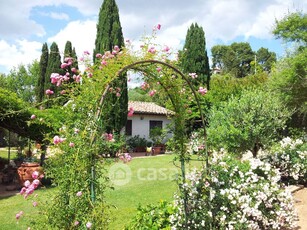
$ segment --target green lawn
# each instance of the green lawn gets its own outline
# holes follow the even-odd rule
[[[172,162],[174,155],[163,155],[161,156],[157,156],[142,158],[135,158],[129,163],[123,166],[123,163],[115,163],[119,168],[127,166],[131,171],[131,179],[126,185],[114,185],[114,190],[107,191],[106,197],[108,203],[116,207],[112,210],[112,222],[109,229],[122,229],[131,219],[134,215],[137,207],[139,204],[144,205],[152,203],[156,203],[162,200],[171,200],[173,195],[177,188],[176,182],[174,181],[176,174],[180,172],[179,168],[175,166]],[[32,207],[31,202],[26,200],[20,195],[0,199],[0,221],[1,219],[0,229],[5,230],[26,229],[27,226],[24,226],[22,219],[18,225],[15,219],[15,214],[22,210],[26,213],[34,213],[36,209]],[[55,188],[47,189],[39,189],[38,192],[39,196],[43,199],[50,198]],[[187,169],[195,167],[188,164]],[[193,162],[193,166],[197,163]]]
[[[0,148],[0,158],[8,159],[8,148]],[[10,153],[10,159],[12,159],[16,157],[17,153],[17,152],[16,148],[11,148]]]

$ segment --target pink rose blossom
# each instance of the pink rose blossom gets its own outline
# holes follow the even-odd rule
[[[63,138],[58,137],[60,136],[55,136],[53,139],[53,143],[56,144],[62,143],[65,139]]]
[[[69,145],[69,147],[74,147],[76,145],[72,142],[70,142]]]
[[[198,77],[199,76],[195,73],[189,73],[189,77],[190,75],[192,79],[194,79]]]
[[[157,90],[153,90],[149,92],[149,96],[151,96],[151,97],[155,95],[156,91]]]
[[[92,223],[88,222],[87,221],[86,226],[89,230],[92,226]]]
[[[30,186],[31,182],[28,180],[27,179],[24,183],[24,185],[26,188]]]
[[[80,191],[76,193],[76,196],[80,197],[81,195],[82,197],[82,192]]]
[[[34,115],[31,115],[31,118],[32,120],[36,118],[36,115],[32,114]]]
[[[35,207],[39,204],[35,201],[34,200],[32,204],[33,206],[34,207]]]
[[[75,226],[79,225],[79,221],[75,221],[74,223],[74,227]]]
[[[20,211],[20,212],[15,215],[15,216],[17,220],[23,215],[23,211]]]
[[[53,91],[49,89],[48,88],[45,92],[46,95],[50,95],[54,94],[54,91]]]
[[[161,28],[161,24],[157,24],[157,29],[160,30]]]
[[[39,172],[35,171],[32,173],[32,178],[35,179],[37,179],[39,175]]]
[[[165,52],[169,52],[170,48],[167,46],[165,46],[162,51]]]
[[[77,73],[78,70],[74,67],[72,69],[71,67],[71,71],[74,73]]]
[[[70,65],[67,63],[62,63],[61,66],[62,69],[64,69],[68,67]]]
[[[203,95],[205,95],[207,93],[207,89],[202,87],[199,87],[199,88],[198,92]]]
[[[150,87],[148,83],[144,82],[143,82],[141,86],[141,89],[145,90]]]
[[[25,193],[26,191],[26,187],[23,187],[20,192],[21,195]]]
[[[133,116],[134,111],[132,106],[131,108],[130,106],[128,113],[129,118],[130,117]]]
[[[100,59],[101,57],[102,59],[102,54],[98,53],[96,54],[96,58]]]
[[[163,69],[161,67],[159,67],[155,69],[159,72]]]
[[[148,50],[149,53],[155,54],[156,52],[156,51],[155,47],[150,47]]]

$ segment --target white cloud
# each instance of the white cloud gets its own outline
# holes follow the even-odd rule
[[[94,49],[96,34],[96,21],[88,20],[85,21],[73,21],[68,23],[66,27],[59,32],[59,33],[52,37],[48,38],[47,42],[51,44],[52,42],[56,42],[58,46],[61,53],[65,52],[64,51],[66,42],[69,41],[71,42],[73,47],[75,47],[77,55],[80,59],[84,51],[89,51],[92,55]],[[80,65],[81,69],[83,68]]]
[[[118,7],[124,36],[136,42],[145,33],[150,35],[152,27],[158,23],[162,23],[162,28],[158,35],[158,40],[162,45],[166,44],[174,48],[180,48],[184,41],[187,31],[192,22],[196,22],[204,28],[206,39],[208,49],[217,44],[222,42],[227,43],[239,37],[262,39],[263,42],[272,40],[271,30],[274,24],[275,18],[280,18],[288,12],[299,10],[306,12],[307,8],[307,0],[259,0],[255,1],[237,0],[194,0],[191,2],[184,0],[156,0],[152,1],[136,0],[131,1],[123,0],[116,0]],[[39,36],[47,35],[45,31],[52,31],[54,34],[53,28],[45,28],[38,22],[32,20],[30,14],[33,7],[55,6],[60,9],[62,5],[70,6],[76,9],[87,19],[84,21],[69,21],[73,16],[75,12],[72,11],[69,15],[57,12],[51,12],[48,14],[54,18],[68,21],[68,24],[54,36],[48,39],[49,43],[56,41],[62,51],[67,40],[71,41],[79,56],[85,50],[93,51],[96,31],[97,16],[103,0],[89,0],[85,1],[73,0],[33,0],[29,1],[11,0],[9,1],[0,1],[0,21],[4,22],[1,26],[0,36],[2,40],[0,49],[6,51],[6,55],[14,56],[14,58],[9,58],[10,61],[4,60],[2,55],[0,64],[9,63],[15,60],[19,62],[18,55],[14,55],[14,52],[20,55],[22,45],[15,43],[17,39],[26,41],[30,43],[29,39],[34,35]],[[24,59],[30,62],[31,54]],[[26,51],[31,53],[31,50]]]
[[[26,65],[30,63],[34,60],[39,58],[40,57],[42,44],[38,42],[33,42],[25,40],[17,40],[15,44],[10,44],[3,40],[0,40],[0,66],[1,72],[3,72],[7,73],[14,67],[19,66],[17,65],[22,64]]]

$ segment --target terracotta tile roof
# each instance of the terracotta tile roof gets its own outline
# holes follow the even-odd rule
[[[134,111],[134,114],[150,114],[167,115],[173,115],[174,113],[174,112],[158,105],[152,102],[131,101],[130,101],[128,103],[128,110],[132,107]]]

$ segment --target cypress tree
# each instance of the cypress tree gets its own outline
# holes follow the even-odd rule
[[[121,25],[119,18],[119,13],[117,5],[115,0],[104,0],[104,1],[100,9],[98,22],[97,27],[97,31],[95,43],[95,48],[93,53],[95,62],[97,52],[102,54],[107,51],[112,51],[115,45],[116,45],[120,48],[124,46],[124,40]],[[104,126],[102,131],[119,133],[121,129],[125,126],[127,120],[128,106],[127,78],[125,74],[114,81],[113,81],[111,86],[114,90],[113,92],[109,93],[105,99],[105,103],[101,120]]]
[[[67,41],[65,45],[64,52],[64,60],[65,62],[65,58],[70,57],[72,57],[72,43],[69,41]]]
[[[73,60],[72,66],[71,64],[67,69],[71,77],[72,76],[76,73],[74,73],[70,70],[73,68],[79,69],[78,68],[78,62],[76,53],[75,48],[72,47],[72,43],[69,41],[67,41],[65,45],[64,53],[63,62],[67,62],[66,58],[72,58]]]
[[[183,50],[180,56],[180,64],[182,68],[184,73],[195,73],[199,76],[195,79],[192,79],[193,84],[197,87],[206,84],[209,90],[210,75],[210,71],[208,57],[207,53],[206,46],[205,34],[203,28],[196,23],[191,25],[187,32],[185,43]]]
[[[63,74],[63,70],[61,68],[61,57],[58,46],[55,42],[53,42],[50,47],[50,51],[49,55],[45,81],[44,91],[48,89],[50,89],[54,91],[55,93],[57,92],[56,88],[52,83],[51,85],[50,77],[52,73],[56,73]]]
[[[44,96],[44,88],[46,79],[46,75],[47,67],[48,63],[49,51],[47,43],[44,43],[42,47],[42,53],[40,59],[39,65],[40,69],[40,73],[36,87],[36,92],[37,102],[41,102],[43,100]]]
[[[73,65],[72,66],[77,69],[79,69],[78,64],[78,59],[75,48],[74,46],[73,48],[71,57],[73,58]]]

